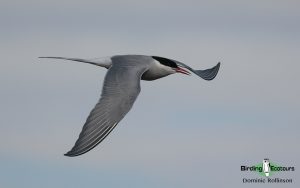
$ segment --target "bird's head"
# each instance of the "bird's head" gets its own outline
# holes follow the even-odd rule
[[[180,73],[188,75],[192,74],[191,73],[182,67],[178,64],[177,63],[175,60],[171,60],[166,58],[156,56],[152,56],[152,58],[158,61],[163,67],[163,68],[171,74],[176,73]]]

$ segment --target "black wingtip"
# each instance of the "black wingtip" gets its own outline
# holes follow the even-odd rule
[[[72,157],[71,152],[69,150],[68,152],[64,154],[64,156],[71,157]]]
[[[79,155],[77,155],[72,154],[72,152],[70,151],[64,154],[64,156],[70,157],[75,157]]]

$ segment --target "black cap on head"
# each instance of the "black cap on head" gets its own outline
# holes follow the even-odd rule
[[[167,66],[174,68],[178,68],[177,64],[173,61],[169,59],[161,57],[156,56],[152,56],[152,58],[158,61],[162,64],[166,66]]]

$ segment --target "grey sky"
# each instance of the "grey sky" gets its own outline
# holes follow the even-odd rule
[[[81,1],[37,1],[29,0],[25,2],[0,1],[0,18],[1,28],[0,43],[1,57],[0,82],[1,87],[0,110],[1,115],[0,124],[0,182],[5,187],[81,187],[85,186],[122,187],[179,187],[222,186],[227,185],[232,187],[251,186],[240,183],[243,177],[259,177],[255,174],[240,172],[240,164],[255,164],[267,157],[279,164],[296,166],[296,171],[292,173],[282,173],[277,177],[293,177],[295,181],[290,187],[298,187],[299,131],[300,92],[299,81],[300,18],[299,1],[212,1],[208,2],[194,1]],[[215,80],[207,82],[194,76],[173,75],[154,82],[142,82],[142,91],[133,108],[108,138],[92,151],[78,158],[68,158],[61,155],[72,147],[88,114],[99,98],[103,79],[106,70],[80,63],[37,59],[38,56],[61,56],[89,58],[107,56],[116,54],[139,54],[160,55],[181,61],[197,69],[205,69],[214,66],[219,60],[222,64],[219,74]],[[149,118],[148,113],[157,119]]]

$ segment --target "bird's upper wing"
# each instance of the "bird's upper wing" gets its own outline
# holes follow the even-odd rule
[[[186,68],[202,78],[206,80],[213,80],[216,76],[219,70],[220,66],[220,62],[215,66],[209,69],[203,70],[195,70],[188,66],[183,63],[179,62],[176,61],[176,63],[180,66],[184,68]]]
[[[70,151],[65,154],[67,156],[77,156],[85,153],[92,149],[102,141],[115,127],[118,123],[127,113],[130,110],[140,91],[140,83],[141,75],[148,69],[149,65],[141,63],[137,64],[134,62],[126,61],[122,60],[122,62],[117,62],[112,64],[107,73],[105,77],[101,97],[99,101],[91,112],[86,121],[79,136],[79,137],[74,146]]]

